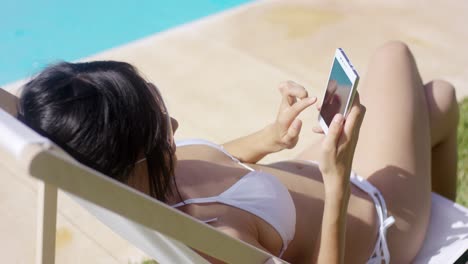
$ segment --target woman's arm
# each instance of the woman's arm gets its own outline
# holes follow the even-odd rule
[[[276,142],[276,136],[275,130],[273,125],[269,125],[261,130],[249,135],[235,139],[222,145],[230,154],[234,156],[238,159],[243,162],[250,163],[255,163],[257,162],[267,155],[282,150],[282,146]]]
[[[301,120],[296,118],[302,111],[316,102],[316,97],[309,97],[305,88],[291,81],[280,84],[279,89],[282,95],[282,100],[277,117],[274,123],[267,126],[261,130],[247,136],[242,137],[226,143],[222,145],[229,153],[243,162],[250,163],[255,163],[267,155],[271,153],[277,152],[287,148],[293,148],[297,143],[302,124]]]
[[[317,259],[317,263],[344,263],[345,236],[346,230],[347,209],[349,198],[349,185],[348,188],[340,189],[333,191],[326,192],[325,195],[324,211],[322,221],[322,225],[320,237],[319,253]]]
[[[347,211],[348,203],[350,195],[350,176],[355,147],[357,143],[360,127],[364,116],[365,108],[360,104],[358,95],[357,94],[352,108],[345,122],[342,115],[336,115],[322,144],[320,163],[319,167],[322,173],[325,190],[325,200],[324,209],[318,254],[316,259],[318,263],[344,263],[344,257]]]

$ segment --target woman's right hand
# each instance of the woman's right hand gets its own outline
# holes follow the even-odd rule
[[[272,132],[271,135],[273,148],[270,148],[276,152],[285,149],[290,149],[295,147],[298,141],[300,132],[302,127],[302,121],[297,117],[306,109],[317,102],[317,98],[315,96],[309,97],[307,90],[302,86],[292,81],[287,81],[280,84],[279,90],[282,96],[282,99],[276,119],[272,125],[268,126],[268,130]]]
[[[330,125],[329,130],[322,142],[320,153],[320,163],[319,167],[322,173],[326,193],[335,195],[339,193],[349,193],[349,185],[351,169],[356,145],[358,140],[359,132],[365,113],[365,107],[360,104],[359,94],[356,94],[353,104],[346,119],[340,114],[336,115]]]
[[[306,89],[302,86],[291,81],[287,81],[279,85],[279,90],[282,96],[282,100],[275,121],[259,131],[244,137],[242,137],[226,143],[222,145],[229,153],[241,161],[247,163],[256,163],[268,154],[295,147],[298,141],[302,125],[302,121],[298,117],[300,113],[310,106],[316,103],[317,99],[315,96],[309,97]]]

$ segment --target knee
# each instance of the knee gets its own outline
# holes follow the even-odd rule
[[[431,119],[440,125],[444,125],[446,128],[452,129],[456,129],[457,125],[458,125],[459,115],[458,103],[456,97],[456,91],[454,86],[450,83],[444,80],[433,80],[425,85],[425,91]]]
[[[392,60],[400,58],[412,58],[413,56],[407,44],[401,41],[397,40],[392,40],[394,41],[389,41],[384,44],[378,48],[375,52],[373,56],[375,58],[388,60]]]
[[[437,110],[446,115],[458,116],[458,103],[456,97],[456,91],[454,86],[450,83],[444,80],[433,80],[425,85],[426,89],[427,89],[426,93],[430,92],[432,94],[429,96],[433,97],[433,100],[429,100],[436,105],[433,106],[437,108]]]

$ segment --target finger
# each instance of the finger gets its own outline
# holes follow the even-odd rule
[[[283,83],[283,92],[286,92],[288,95],[296,97],[302,99],[308,97],[308,93],[306,89],[303,86],[292,81],[288,81]]]
[[[287,81],[280,84],[279,89],[283,97],[282,104],[283,107],[286,107],[296,102],[296,98],[298,98],[303,99],[308,97],[308,93],[306,89],[302,86],[296,83],[291,81]]]
[[[314,97],[309,97],[301,100],[292,105],[291,109],[298,114],[304,110],[306,108],[316,103],[317,101],[317,97],[313,96]]]
[[[291,143],[295,141],[299,135],[302,127],[302,121],[299,119],[295,119],[291,124],[289,128],[288,129],[286,136],[284,138],[284,142]]]
[[[320,134],[324,134],[324,133],[323,129],[319,126],[314,126],[312,129],[313,132],[316,133]]]
[[[340,114],[336,114],[330,124],[327,135],[324,140],[323,147],[328,151],[332,151],[336,150],[339,139],[341,135],[344,119],[344,117]]]
[[[282,116],[283,120],[288,120],[290,121],[286,123],[292,122],[303,110],[315,103],[318,99],[315,97],[311,97],[304,99],[297,102],[291,107],[286,111],[284,112]]]
[[[347,134],[351,134],[353,130],[354,131],[356,123],[357,118],[361,118],[362,120],[362,117],[360,117],[362,109],[361,108],[362,106],[365,110],[365,107],[360,104],[360,97],[358,92],[356,90],[356,94],[354,96],[352,105],[348,114],[347,115],[345,123],[345,131]]]
[[[288,82],[281,82],[279,86],[279,90],[282,96],[282,100],[281,102],[280,109],[284,109],[295,103],[297,101],[295,97],[290,97],[288,94],[289,86]]]
[[[356,91],[356,93],[353,100],[353,105],[359,105],[357,106],[361,105],[360,101],[360,97],[359,92]]]
[[[347,135],[354,135],[358,134],[364,117],[365,110],[366,110],[364,106],[360,105],[353,105],[350,112],[347,117],[345,125],[344,130]]]

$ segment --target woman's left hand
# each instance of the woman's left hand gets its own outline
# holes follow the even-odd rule
[[[366,109],[360,102],[359,94],[356,92],[353,104],[346,119],[340,114],[336,114],[330,124],[328,133],[322,142],[319,168],[322,173],[324,183],[325,191],[330,190],[334,191],[346,189],[349,190],[349,181],[355,149],[358,141],[360,128],[365,114]]]
[[[279,90],[282,96],[282,101],[275,122],[271,127],[272,129],[275,147],[277,152],[278,151],[295,147],[298,141],[302,125],[302,121],[297,116],[304,110],[315,103],[318,99],[314,96],[309,98],[308,93],[304,87],[292,81],[287,81],[280,84]]]

